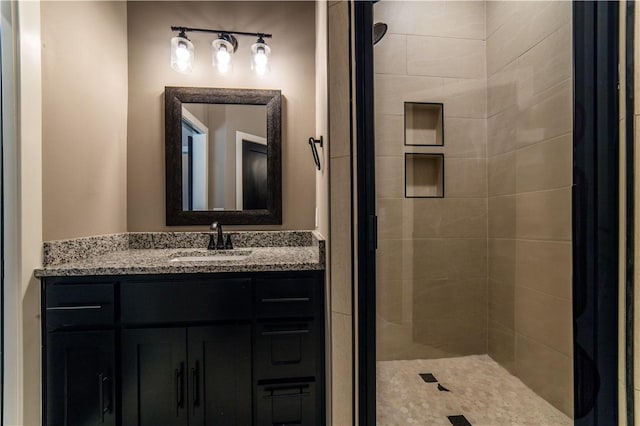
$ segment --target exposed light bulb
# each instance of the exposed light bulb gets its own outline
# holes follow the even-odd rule
[[[194,50],[193,45],[182,32],[180,35],[171,39],[171,67],[176,71],[182,73],[190,73],[192,69],[194,57]]]
[[[234,48],[232,44],[227,40],[223,38],[218,39],[213,41],[212,45],[213,49],[213,65],[217,68],[218,72],[223,74],[228,73],[231,69],[232,55]]]
[[[221,45],[216,55],[216,67],[220,73],[227,73],[230,68],[231,56],[224,45]]]
[[[182,42],[176,50],[177,67],[183,72],[187,70],[190,64],[190,55],[187,46]]]
[[[264,42],[261,37],[257,43],[253,44],[251,48],[253,53],[252,64],[252,69],[257,75],[262,76],[266,75],[269,71],[269,61],[270,49]]]

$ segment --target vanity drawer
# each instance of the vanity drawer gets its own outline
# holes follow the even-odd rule
[[[71,326],[82,326],[111,325],[114,321],[114,285],[110,283],[94,284],[58,284],[46,286],[46,325],[50,328],[55,328]]]
[[[254,351],[254,373],[257,381],[287,378],[312,377],[316,375],[316,354],[317,334],[314,321],[285,322],[257,324]]]
[[[317,280],[313,278],[283,278],[279,279],[256,279],[256,316],[260,318],[269,318],[310,317],[315,315],[316,308],[321,306],[319,298]]]
[[[181,281],[125,282],[121,284],[120,298],[121,306],[121,318],[123,323],[133,324],[173,323],[180,322],[196,322],[224,320],[251,319],[251,279],[211,279],[206,280]]]
[[[257,425],[299,425],[303,426],[322,425],[322,415],[316,411],[317,404],[316,385],[314,382],[295,382],[293,383],[287,383],[259,386],[257,390],[257,396],[256,400],[257,411],[256,415]]]

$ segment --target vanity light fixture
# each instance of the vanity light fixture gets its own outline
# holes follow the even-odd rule
[[[186,35],[187,32],[200,32],[218,34],[218,38],[212,42],[212,65],[222,74],[228,73],[232,68],[232,57],[238,47],[238,42],[236,36],[249,36],[258,38],[257,42],[251,46],[252,55],[251,68],[257,75],[263,76],[269,72],[269,59],[271,52],[270,47],[265,43],[264,38],[272,38],[272,34],[262,33],[254,33],[183,27],[172,26],[170,30],[179,32],[178,36],[171,38],[171,67],[175,70],[182,73],[189,73],[192,71],[194,56],[194,49],[193,45]]]

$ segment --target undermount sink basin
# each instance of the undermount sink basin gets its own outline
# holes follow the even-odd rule
[[[225,250],[215,251],[203,250],[201,251],[189,251],[174,253],[171,255],[170,262],[201,262],[234,261],[241,261],[246,259],[251,254],[251,250]]]

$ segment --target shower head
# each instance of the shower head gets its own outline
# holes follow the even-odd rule
[[[374,43],[373,41],[374,46],[376,44],[383,38],[387,31],[388,27],[386,23],[378,22],[374,24],[373,29],[373,37]]]

